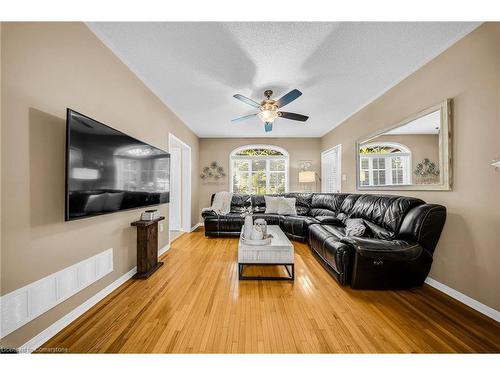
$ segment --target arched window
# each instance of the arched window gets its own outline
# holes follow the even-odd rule
[[[233,150],[230,155],[230,191],[235,193],[250,194],[276,194],[288,192],[288,164],[289,157],[288,153],[285,149],[271,145],[246,145]]]
[[[398,143],[390,142],[374,142],[361,145],[359,152],[360,154],[360,186],[379,186],[404,185],[411,184],[411,150],[406,146]]]

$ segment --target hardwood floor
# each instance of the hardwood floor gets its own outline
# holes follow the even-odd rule
[[[161,258],[166,264],[148,280],[130,280],[42,346],[67,348],[70,353],[106,352],[115,353],[258,353],[389,353],[500,352],[500,324],[487,318],[428,286],[409,291],[361,291],[339,286],[314,258],[307,245],[295,242],[296,281],[238,281],[236,259],[237,239],[207,239],[200,230],[183,235],[174,242],[171,249]],[[247,270],[256,273],[269,272],[269,268],[256,268]]]

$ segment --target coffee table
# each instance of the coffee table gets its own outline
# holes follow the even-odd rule
[[[283,232],[279,226],[275,225],[267,225],[267,232],[273,236],[270,245],[255,246],[246,244],[242,241],[242,233],[240,236],[238,247],[238,274],[240,280],[294,280],[294,249],[293,245]],[[288,273],[288,277],[262,276],[244,276],[244,267],[248,265],[270,266],[283,265]]]

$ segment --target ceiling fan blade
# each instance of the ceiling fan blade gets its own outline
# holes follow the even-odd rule
[[[237,122],[245,120],[253,117],[257,115],[257,113],[253,114],[252,114],[244,116],[234,119],[231,120],[231,122]]]
[[[273,123],[271,122],[265,122],[265,132],[270,132],[272,131]]]
[[[247,104],[256,108],[260,108],[260,103],[258,103],[251,99],[239,94],[234,94],[233,97]]]
[[[307,116],[295,113],[285,112],[281,112],[280,110],[279,115],[279,116],[283,118],[297,121],[301,121],[303,122],[307,121],[309,117]]]
[[[299,90],[295,89],[286,94],[282,97],[276,102],[276,105],[280,108],[288,104],[296,99],[302,95],[302,94]]]

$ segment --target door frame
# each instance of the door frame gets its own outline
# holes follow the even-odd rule
[[[181,211],[182,215],[181,222],[181,230],[187,232],[191,232],[191,203],[192,181],[192,156],[191,147],[169,131],[168,140],[169,153],[172,148],[172,141],[181,145],[181,169],[182,179],[181,190],[182,188],[181,197]],[[185,161],[185,153],[189,157]],[[169,225],[169,232],[170,230],[170,223]]]

